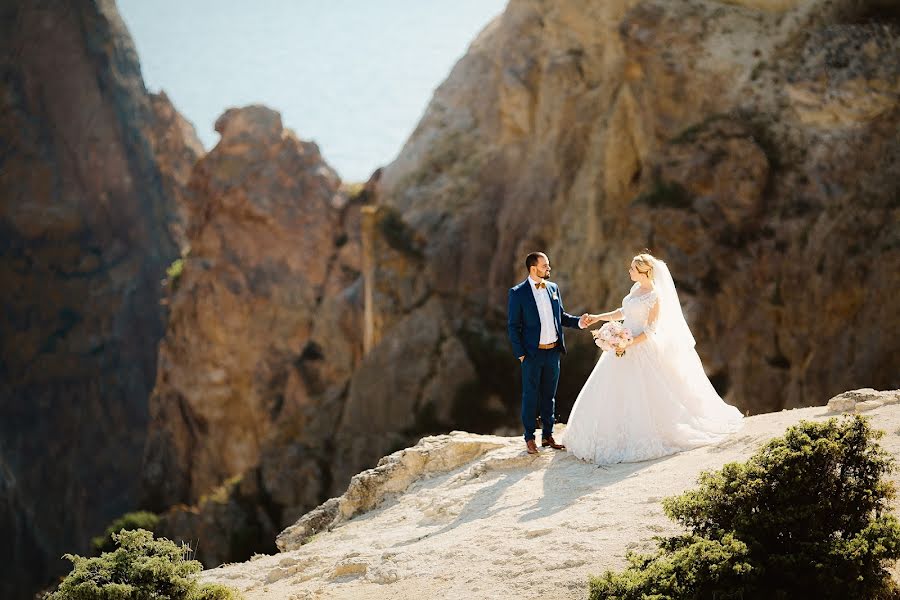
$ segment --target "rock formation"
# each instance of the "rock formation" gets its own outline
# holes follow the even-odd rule
[[[331,529],[356,516],[370,511],[392,496],[404,492],[419,479],[453,470],[478,458],[488,452],[508,445],[508,441],[490,436],[474,435],[456,431],[448,435],[425,437],[414,447],[398,451],[381,459],[375,467],[354,476],[345,492],[340,497],[332,498],[316,509],[308,513],[278,535],[277,544],[281,551],[293,550],[308,542],[312,536],[326,529]]]
[[[178,503],[197,504],[193,509],[173,509],[164,520],[163,529],[174,537],[205,540],[199,555],[206,561],[231,560],[271,546],[278,530],[330,494],[328,475],[333,432],[340,418],[340,407],[332,398],[335,384],[342,390],[361,351],[361,310],[353,283],[359,275],[359,209],[362,193],[351,200],[333,170],[324,162],[315,143],[303,142],[283,127],[278,113],[258,105],[226,112],[215,124],[222,141],[196,165],[187,188],[192,205],[182,272],[170,282],[170,321],[159,351],[159,375],[150,402],[151,420],[143,471],[146,506],[160,511]]]
[[[304,413],[304,399],[284,390],[308,342],[337,249],[336,242],[340,216],[337,176],[323,163],[315,144],[303,143],[282,129],[279,114],[259,106],[226,112],[215,125],[222,136],[220,143],[197,164],[190,186],[197,214],[189,231],[190,249],[172,295],[168,330],[159,352],[160,373],[151,403],[151,434],[147,450],[147,483],[161,498],[151,504],[159,508],[180,501],[193,501],[229,477],[257,464],[263,442],[279,419],[297,420]]]
[[[164,91],[157,94],[150,94],[150,105],[152,109],[152,119],[145,126],[144,132],[156,158],[166,196],[174,202],[174,215],[169,215],[169,228],[172,239],[177,243],[181,253],[188,252],[187,232],[194,208],[193,200],[188,190],[188,183],[195,164],[205,152],[193,126],[174,107]]]
[[[481,34],[435,95],[423,119],[395,162],[385,168],[378,202],[395,209],[414,234],[426,240],[421,277],[430,294],[444,298],[449,313],[464,317],[502,309],[507,287],[525,276],[520,261],[531,248],[549,251],[570,312],[615,308],[629,288],[625,271],[631,255],[645,246],[669,262],[710,377],[727,401],[753,413],[806,405],[845,388],[863,385],[896,386],[900,352],[896,338],[883,333],[900,327],[900,305],[891,292],[900,284],[900,261],[897,170],[900,165],[900,37],[897,11],[880,2],[742,2],[688,1],[549,2],[512,0],[504,14]],[[575,337],[566,365],[559,400],[564,417],[591,364],[594,350]],[[497,322],[475,315],[476,327],[501,343],[505,332]],[[445,389],[438,406],[452,401],[453,389]]]
[[[85,552],[91,537],[101,532],[110,519],[135,507],[147,419],[147,399],[155,377],[157,344],[163,333],[160,279],[178,251],[169,232],[175,218],[175,203],[184,169],[203,149],[184,121],[172,128],[173,111],[163,96],[151,97],[144,88],[135,49],[112,2],[98,2],[4,2],[0,8],[0,62],[3,73],[0,126],[3,148],[0,172],[0,496],[0,537],[6,540],[0,553],[0,598],[24,598],[69,564],[59,558],[69,551]]]

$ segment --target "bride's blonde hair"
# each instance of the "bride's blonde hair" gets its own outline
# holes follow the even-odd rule
[[[647,275],[652,281],[654,277],[653,266],[654,257],[648,252],[642,252],[633,257],[633,262],[638,272]]]

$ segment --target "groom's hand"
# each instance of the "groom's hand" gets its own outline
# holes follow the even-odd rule
[[[580,317],[579,322],[579,328],[583,329],[589,326],[592,322],[588,313],[585,313]]]

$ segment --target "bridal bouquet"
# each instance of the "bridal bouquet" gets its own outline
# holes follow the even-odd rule
[[[625,353],[625,349],[633,340],[632,332],[621,323],[617,321],[610,321],[605,324],[598,330],[594,330],[591,332],[597,346],[606,351],[615,351],[617,356],[622,357]]]

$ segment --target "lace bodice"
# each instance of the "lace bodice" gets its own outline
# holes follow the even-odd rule
[[[653,331],[653,326],[648,328],[647,323],[650,312],[657,300],[657,293],[655,290],[642,295],[638,292],[639,284],[635,283],[630,292],[623,300],[621,310],[624,316],[624,325],[630,329],[635,337],[646,329]]]

